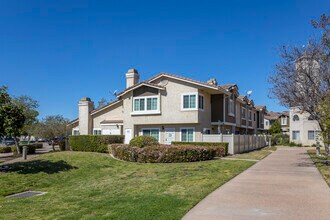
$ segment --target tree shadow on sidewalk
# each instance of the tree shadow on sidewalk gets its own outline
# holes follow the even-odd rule
[[[68,171],[72,169],[77,169],[77,167],[72,166],[65,161],[63,160],[56,161],[42,160],[30,160],[32,161],[24,162],[17,162],[12,164],[0,165],[0,173],[3,172],[7,173],[12,172],[20,174],[34,174],[42,172],[49,174],[52,174],[64,171]]]

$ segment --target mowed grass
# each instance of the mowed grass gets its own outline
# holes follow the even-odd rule
[[[40,156],[29,162],[17,163],[10,166],[10,171],[0,173],[0,219],[124,219],[180,219],[190,209],[208,194],[255,163],[250,161],[235,161],[215,160],[202,162],[173,164],[139,164],[115,160],[106,154],[78,152],[58,152]],[[26,190],[33,190],[49,192],[45,195],[28,198],[5,198],[6,195],[21,192]]]
[[[308,150],[308,153],[321,174],[322,175],[329,186],[330,188],[330,156],[316,156],[316,151],[314,150]],[[324,151],[321,151],[321,153],[324,153]]]
[[[255,160],[261,160],[269,155],[278,148],[274,147],[270,147],[272,148],[267,147],[262,149],[253,151],[246,153],[239,154],[227,157],[228,158],[244,159]]]

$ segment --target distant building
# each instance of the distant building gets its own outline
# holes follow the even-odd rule
[[[271,126],[276,122],[274,121],[279,121],[281,125],[281,131],[284,135],[285,134],[289,135],[290,125],[289,113],[288,111],[280,112],[274,112],[270,111],[272,112],[267,112],[267,114],[265,116],[264,122],[264,126],[265,130],[269,130]]]
[[[299,144],[306,145],[310,145],[316,144],[316,139],[317,139],[320,132],[320,127],[317,121],[312,118],[309,113],[303,112],[298,108],[296,107],[290,109],[290,141]]]

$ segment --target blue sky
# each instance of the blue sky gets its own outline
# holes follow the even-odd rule
[[[320,14],[329,12],[329,2],[324,0],[304,0],[222,1],[91,1],[27,1],[1,0],[0,5],[0,85],[7,85],[12,95],[29,95],[40,102],[40,118],[47,115],[60,114],[70,119],[77,117],[77,104],[80,98],[87,96],[96,102],[103,97],[109,100],[114,98],[110,91],[125,89],[125,73],[130,68],[137,68],[143,80],[163,71],[205,81],[212,77],[217,78],[220,84],[237,83],[242,94],[249,89],[253,91],[252,97],[257,105],[267,105],[269,110],[281,111],[285,109],[269,98],[267,78],[278,61],[277,50],[282,45],[304,45],[308,38],[317,34],[310,24],[310,20],[319,18]]]

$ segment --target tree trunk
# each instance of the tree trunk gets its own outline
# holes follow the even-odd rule
[[[19,146],[19,141],[18,143],[17,137],[14,137],[15,144],[17,151],[18,154],[21,154]]]
[[[318,141],[316,144],[316,155],[319,156],[321,155],[320,150],[320,144]]]
[[[325,153],[328,157],[330,154],[329,144],[328,143],[324,143],[325,149]]]
[[[50,142],[52,143],[53,152],[55,152],[55,142],[54,141]]]

